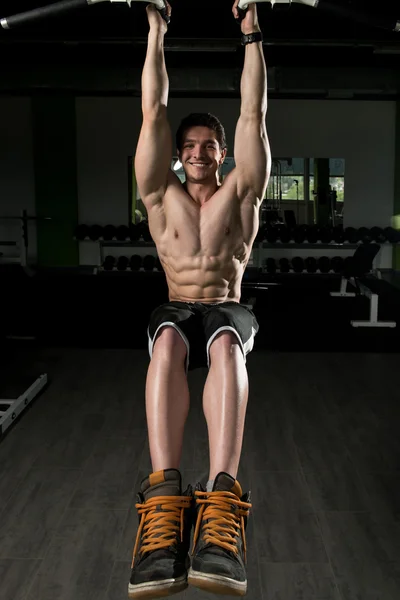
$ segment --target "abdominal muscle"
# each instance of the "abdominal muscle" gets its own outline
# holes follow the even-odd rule
[[[167,190],[161,213],[153,214],[149,221],[152,236],[157,248],[158,256],[165,272],[169,291],[169,301],[216,303],[229,301],[240,302],[242,278],[250,256],[252,244],[258,224],[254,218],[254,207],[241,211],[239,203],[224,185],[203,207],[199,208],[181,188],[179,183],[178,189]],[[244,228],[244,222],[252,224]]]
[[[244,267],[236,258],[228,262],[218,257],[197,256],[188,258],[184,257],[175,259],[171,261],[166,261],[159,257],[165,271],[169,290],[169,301],[216,303],[229,301],[240,302],[241,294],[241,283]]]

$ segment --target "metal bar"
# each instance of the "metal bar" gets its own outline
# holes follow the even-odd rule
[[[20,414],[39,393],[47,383],[47,374],[43,374],[22,394],[15,400],[0,400],[0,404],[5,403],[10,405],[6,411],[0,411],[0,434],[3,434],[11,425]]]
[[[305,5],[312,7],[317,7],[319,3],[319,0],[240,0],[238,7],[242,10],[247,10],[249,4],[258,3],[270,3],[272,6],[276,4],[292,4],[292,2]]]
[[[62,0],[46,6],[37,8],[4,18],[0,20],[1,27],[5,29],[11,29],[19,26],[37,22],[43,19],[50,17],[60,16],[73,10],[100,3],[101,2],[122,2],[131,6],[131,1],[140,1],[154,4],[168,24],[169,18],[166,13],[166,5],[164,0]]]
[[[43,7],[41,7],[27,11],[6,18],[0,19],[1,26],[5,29],[10,29],[18,26],[36,22],[48,17],[57,16],[88,5],[87,0],[60,0],[62,1]]]
[[[305,205],[304,214],[304,221],[307,226],[309,223],[309,212],[310,190],[310,158],[306,158],[304,161],[304,201]]]
[[[378,295],[373,293],[370,297],[370,321],[373,323],[377,323],[378,319]]]
[[[373,13],[355,9],[351,5],[347,6],[338,5],[336,0],[240,0],[238,7],[242,12],[242,16],[250,4],[255,3],[265,3],[269,2],[273,7],[276,4],[292,4],[292,2],[327,11],[338,17],[360,22],[369,26],[378,27],[389,31],[400,32],[400,22],[391,17],[377,13]]]

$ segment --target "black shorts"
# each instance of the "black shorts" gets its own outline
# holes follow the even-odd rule
[[[150,359],[152,356],[154,343],[160,330],[166,326],[171,326],[180,334],[187,348],[186,363],[186,372],[196,368],[210,366],[209,349],[216,336],[222,331],[230,331],[236,335],[246,362],[246,355],[254,348],[254,339],[260,327],[253,312],[245,306],[236,302],[227,302],[215,304],[197,303],[190,303],[174,301],[162,305],[155,309],[151,315],[148,328],[149,348]]]

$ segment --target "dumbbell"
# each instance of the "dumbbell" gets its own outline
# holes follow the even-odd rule
[[[304,243],[306,239],[307,226],[301,225],[295,228],[293,236],[295,243],[300,244]]]
[[[290,242],[291,238],[291,233],[289,229],[286,226],[282,225],[283,226],[278,226],[278,237],[282,243],[286,244]]]
[[[306,235],[306,236],[308,243],[312,244],[316,244],[318,242],[319,236],[319,230],[318,226],[312,226],[308,228]]]
[[[338,226],[334,228],[333,233],[333,239],[335,243],[339,244],[343,244],[345,240],[344,229],[343,231],[343,226]]]
[[[304,270],[304,259],[300,257],[296,257],[292,259],[292,267],[295,273],[302,273]]]
[[[330,258],[326,257],[320,257],[318,260],[318,267],[321,273],[328,274],[331,269],[331,262]]]
[[[290,264],[288,259],[286,258],[281,258],[279,262],[280,268],[281,273],[289,273],[290,271]]]
[[[144,221],[143,221],[137,225],[138,230],[143,240],[147,242],[147,241],[151,241],[152,239],[149,228],[148,222]]]
[[[376,243],[381,244],[386,243],[387,239],[384,232],[382,228],[378,227],[372,227],[370,231],[371,239],[375,241]]]
[[[276,262],[274,258],[268,258],[266,261],[266,268],[268,273],[276,273],[277,269],[277,267]]]
[[[126,241],[128,238],[129,240],[129,230],[128,226],[123,225],[116,227],[116,237],[118,241]]]
[[[349,256],[344,259],[344,270],[347,271],[351,272],[354,261],[354,257],[353,256]]]
[[[400,232],[395,229],[392,227],[388,227],[384,229],[384,233],[388,241],[393,244],[400,242]]]
[[[256,243],[260,243],[267,239],[267,230],[268,228],[266,224],[260,226],[256,237],[255,240]]]
[[[129,261],[128,257],[124,256],[120,256],[118,260],[117,267],[118,270],[121,271],[126,271],[129,265]]]
[[[110,255],[105,258],[103,266],[104,270],[109,271],[113,270],[116,261],[115,257]]]
[[[358,231],[358,241],[360,241],[365,244],[370,243],[371,243],[372,239],[369,229],[365,227],[361,227]]]
[[[111,241],[115,236],[116,238],[116,230],[115,226],[111,225],[106,225],[103,230],[103,236],[104,240],[109,241]]]
[[[358,233],[356,229],[352,227],[347,227],[344,231],[345,241],[349,242],[349,243],[353,244],[357,243],[358,239]]]
[[[96,241],[100,239],[101,236],[102,238],[103,232],[103,227],[102,227],[98,225],[93,225],[89,227],[89,237],[92,241]]]
[[[331,228],[327,227],[322,227],[320,230],[319,235],[321,242],[325,244],[329,244],[332,241],[333,235]]]
[[[81,224],[77,226],[75,231],[75,235],[78,240],[84,240],[89,237],[89,228],[86,224]]]
[[[139,271],[142,265],[142,257],[139,255],[132,255],[130,259],[130,267],[132,271]]]
[[[131,241],[138,241],[140,237],[140,231],[137,226],[136,224],[132,223],[129,226],[129,237]]]
[[[335,256],[337,257],[332,258],[332,260],[331,262],[333,271],[338,274],[342,272],[344,268],[344,259],[341,257]]]
[[[312,257],[307,257],[305,260],[305,266],[308,273],[316,273],[318,267],[316,258]]]
[[[273,244],[274,244],[277,242],[278,238],[278,232],[276,228],[274,227],[267,227],[267,231],[266,236],[268,243]]]
[[[153,271],[156,265],[156,257],[152,255],[148,255],[144,257],[143,262],[143,267],[145,271]]]

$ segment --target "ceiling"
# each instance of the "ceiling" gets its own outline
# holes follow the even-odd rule
[[[383,15],[400,22],[400,2],[395,0],[329,0],[342,8],[349,8],[369,22],[367,24],[333,15],[324,10],[322,0],[318,9],[294,4],[290,8],[277,4],[273,10],[269,4],[258,4],[259,21],[264,35],[264,51],[274,88],[285,73],[302,73],[305,79],[313,71],[320,81],[321,73],[327,74],[332,81],[343,72],[348,72],[346,82],[336,84],[339,89],[347,88],[352,77],[350,72],[365,77],[366,68],[371,75],[370,95],[377,86],[378,93],[398,97],[400,93],[400,34],[374,26]],[[106,2],[73,11],[61,17],[44,20],[35,24],[10,30],[0,29],[0,65],[4,75],[0,91],[11,91],[16,84],[16,69],[20,69],[20,90],[26,73],[30,71],[30,78],[25,87],[34,85],[35,79],[32,74],[44,69],[48,74],[53,67],[68,69],[102,68],[104,73],[109,69],[142,69],[147,45],[148,24],[144,2],[133,2],[130,9],[127,4]],[[233,2],[229,0],[171,0],[172,18],[165,40],[167,68],[181,73],[183,69],[199,72],[218,72],[219,81],[226,69],[230,82],[235,71],[236,77],[232,92],[238,91],[238,74],[243,64],[243,50],[240,44],[240,29],[231,12]],[[49,0],[2,0],[0,18],[49,4]],[[225,83],[220,83],[221,93],[228,91]]]

